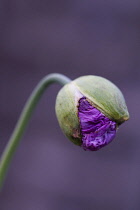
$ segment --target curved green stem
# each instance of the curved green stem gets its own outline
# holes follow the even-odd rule
[[[0,186],[2,186],[2,184],[9,166],[12,158],[15,152],[21,138],[23,134],[31,116],[33,112],[33,111],[42,95],[46,89],[49,85],[56,82],[62,85],[64,85],[70,82],[71,80],[63,75],[59,74],[50,74],[42,79],[36,87],[27,101],[20,116],[16,126],[3,153],[1,157],[0,164]]]

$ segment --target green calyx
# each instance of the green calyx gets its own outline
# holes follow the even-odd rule
[[[80,145],[82,144],[81,139],[80,129],[80,125],[78,117],[78,102],[81,97],[82,96],[78,90],[73,84],[71,81],[70,83],[65,85],[59,92],[57,96],[55,109],[56,107],[56,113],[59,124],[64,134],[74,143],[78,145]]]
[[[108,80],[102,77],[96,76],[92,76],[88,75],[90,76],[84,76],[74,80],[74,83],[84,96],[86,96],[93,105],[95,107],[112,120],[116,122],[119,125],[125,121],[129,119],[129,115],[125,101],[125,100],[122,93],[118,87]]]

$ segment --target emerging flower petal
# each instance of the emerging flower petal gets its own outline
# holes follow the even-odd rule
[[[91,105],[90,104],[86,99],[87,98],[83,97],[79,100],[78,114],[80,122],[81,131],[82,137],[82,144],[81,146],[86,150],[96,151],[97,150],[108,144],[112,141],[116,134],[116,122],[111,121],[110,119],[103,114],[97,109]]]

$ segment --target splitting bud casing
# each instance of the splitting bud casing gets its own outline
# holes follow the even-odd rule
[[[77,145],[81,146],[84,150],[88,150],[95,151],[110,143],[114,138],[116,134],[116,131],[121,124],[125,121],[129,119],[129,115],[125,101],[122,93],[117,86],[108,80],[102,77],[89,75],[80,77],[65,85],[59,92],[56,99],[56,113],[59,124],[63,132],[71,141]]]

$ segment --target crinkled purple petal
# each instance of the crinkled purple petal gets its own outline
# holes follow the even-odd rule
[[[80,99],[79,104],[79,114],[78,112],[80,122],[82,139],[82,147],[86,150],[96,151],[106,145],[112,141],[116,134],[116,123],[112,121],[97,109],[91,105],[90,104],[86,99],[85,97],[84,97]]]

